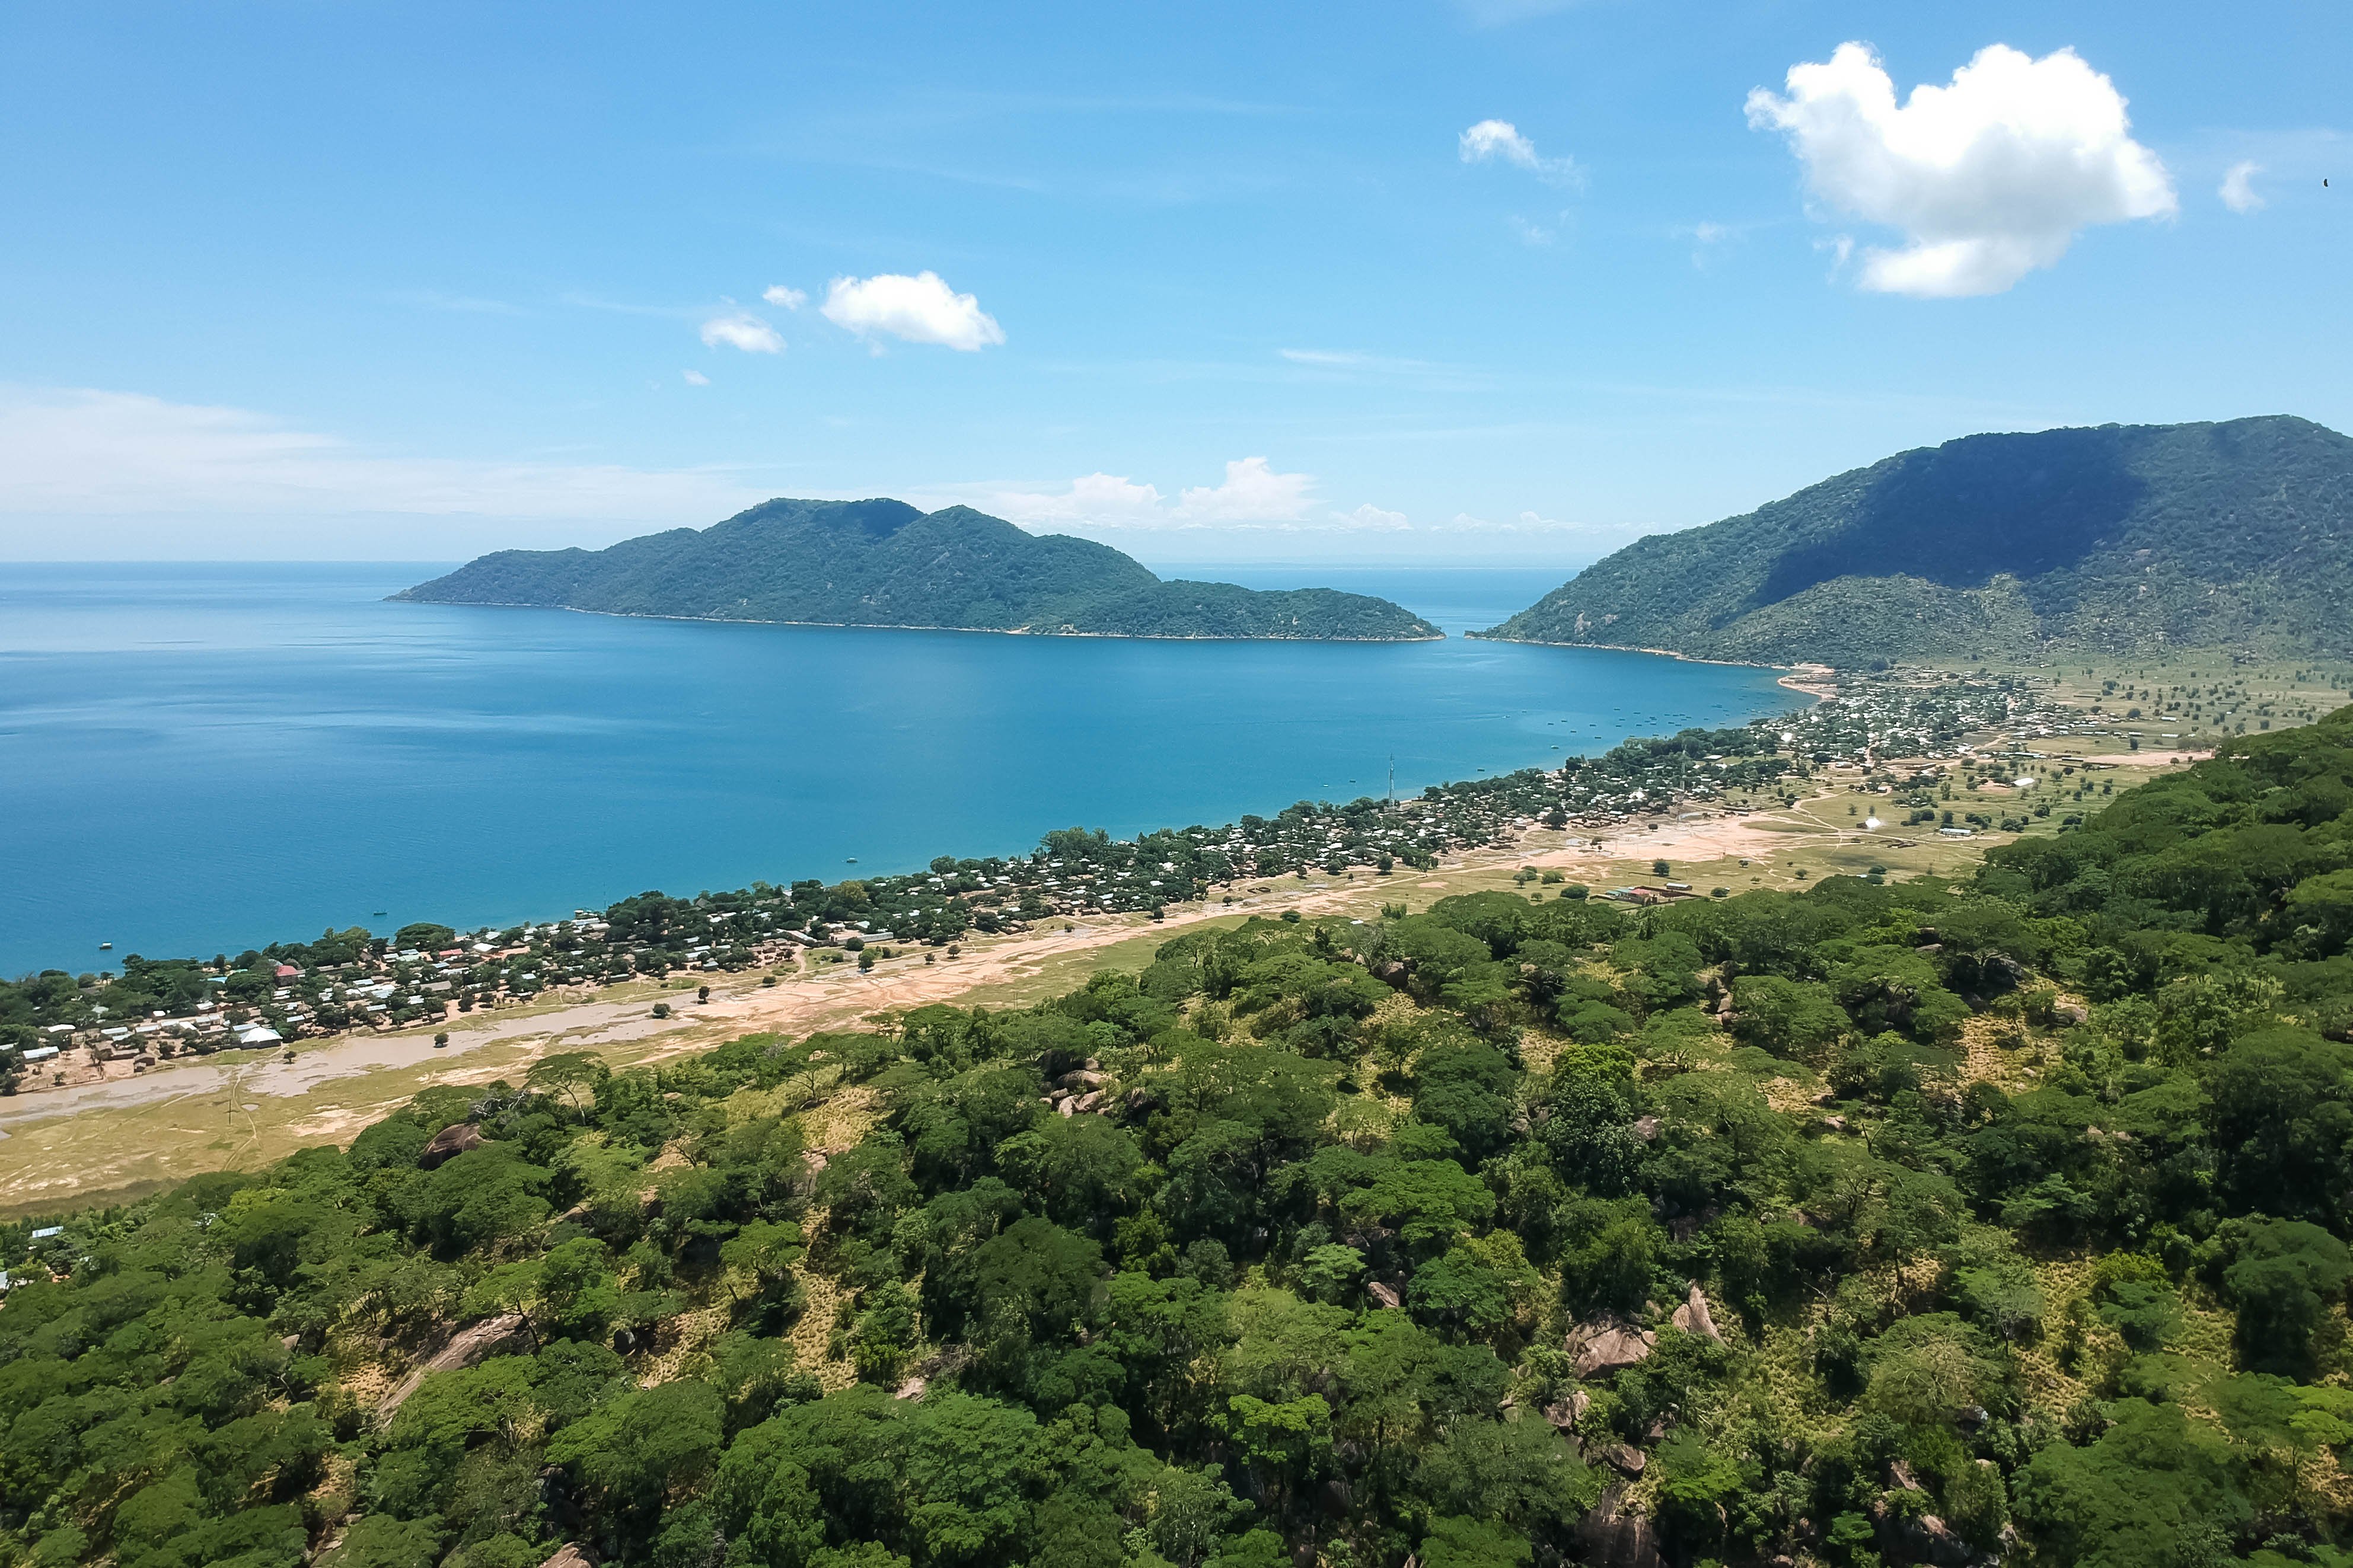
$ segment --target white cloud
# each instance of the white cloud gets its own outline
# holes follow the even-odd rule
[[[1478,122],[1461,133],[1457,144],[1461,162],[1472,163],[1499,160],[1528,171],[1553,184],[1574,184],[1581,176],[1573,160],[1566,157],[1549,159],[1540,156],[1533,142],[1508,121],[1492,119]]]
[[[702,373],[692,369],[687,369],[681,372],[683,380],[688,385],[700,387],[711,385],[710,378]]]
[[[2220,198],[2232,212],[2243,215],[2261,209],[2266,205],[2265,199],[2253,188],[2253,176],[2263,172],[2262,165],[2251,161],[2242,161],[2232,165],[2227,172],[2219,190]]]
[[[776,354],[785,352],[785,341],[768,323],[747,312],[737,311],[707,320],[700,329],[701,341],[707,346],[730,346],[744,352]]]
[[[763,291],[762,298],[766,302],[789,310],[798,310],[807,301],[807,296],[805,291],[784,285],[774,285]]]
[[[821,312],[829,321],[863,336],[882,331],[909,342],[937,344],[967,353],[1007,341],[999,324],[981,310],[974,294],[955,294],[939,276],[927,269],[913,277],[884,273],[864,279],[844,277],[831,279]]]
[[[961,502],[1036,530],[1082,529],[1118,531],[1404,531],[1411,527],[1406,514],[1365,503],[1347,512],[1326,508],[1315,498],[1314,475],[1275,472],[1266,458],[1251,457],[1228,462],[1222,484],[1185,488],[1172,500],[1153,484],[1102,472],[1073,479],[1059,489],[1013,484],[959,485],[918,500],[917,505],[940,506]]]
[[[169,403],[151,396],[107,391],[0,386],[0,515],[100,517],[122,514],[234,516],[237,527],[254,514],[467,514],[506,519],[590,519],[707,524],[764,498],[728,474],[709,470],[644,470],[615,465],[448,459],[370,454],[332,436],[291,428],[251,410]]]
[[[1505,220],[1524,244],[1538,247],[1550,246],[1557,237],[1557,230],[1534,223],[1518,215],[1511,215]]]
[[[1989,46],[1954,73],[1950,86],[1919,85],[1899,108],[1891,79],[1867,45],[1841,44],[1828,62],[1798,64],[1787,73],[1787,99],[1758,88],[1746,100],[1750,125],[1785,132],[1804,167],[1812,193],[1831,206],[1903,231],[1908,242],[1901,248],[1866,250],[1861,283],[1869,289],[1923,297],[1957,297],[2005,291],[2030,271],[2056,264],[2084,226],[2173,215],[2179,208],[2170,178],[2156,153],[2130,138],[2126,101],[2111,82],[2068,48],[2037,59],[2002,45]]]
[[[1305,518],[1313,507],[1314,477],[1307,474],[1277,474],[1264,457],[1250,457],[1227,462],[1225,482],[1214,487],[1190,487],[1182,491],[1174,515],[1187,521],[1206,523],[1246,523],[1296,522]]]
[[[1098,472],[1071,479],[1066,491],[1048,492],[1017,489],[980,489],[967,503],[1022,524],[1092,524],[1102,526],[1155,526],[1163,521],[1161,494],[1155,487],[1123,477]]]

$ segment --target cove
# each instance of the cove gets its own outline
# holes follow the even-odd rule
[[[935,857],[1025,853],[1047,829],[1079,825],[1125,834],[1384,792],[1393,757],[1398,792],[1605,749],[1628,736],[1740,722],[1797,703],[1770,671],[1635,654],[1466,641],[1559,582],[1560,572],[1193,568],[1183,574],[1271,587],[1320,584],[1395,598],[1448,630],[1446,642],[1394,645],[1173,642],[706,624],[381,602],[438,567],[395,564],[0,565],[0,816],[9,826],[0,972],[103,969],[126,953],[209,955],[358,923],[382,932],[423,917],[465,925],[550,917],[655,888],[672,892],[909,869]]]

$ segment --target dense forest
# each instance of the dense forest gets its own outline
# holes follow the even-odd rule
[[[660,1568],[1079,1568],[1736,1563],[2341,1565],[2353,1508],[2346,1291],[2353,1272],[2353,708],[2315,727],[2232,741],[2221,757],[2119,795],[2074,829],[1997,848],[1971,881],[1853,879],[1631,911],[1549,890],[1454,897],[1371,922],[1266,920],[1177,937],[1149,965],[1022,1012],[919,1009],[867,1034],[749,1038],[649,1071],[554,1056],[516,1084],[435,1088],[353,1140],[134,1204],[0,1232],[0,1560],[47,1564],[534,1568],[560,1548]]]
[[[1969,437],[1841,474],[1737,518],[1640,541],[1612,554],[1485,636],[1525,640],[1654,647],[1719,659],[1818,660],[1851,668],[1903,657],[2039,658],[2065,647],[2118,654],[2206,647],[2257,647],[2285,654],[2353,654],[2343,607],[2353,596],[2353,439],[2305,420],[2274,416],[2214,424],[2071,429]]]
[[[1325,589],[1257,591],[1226,584],[1165,581],[1117,549],[1067,535],[1037,535],[964,506],[928,514],[896,500],[832,502],[779,499],[702,531],[682,528],[628,540],[601,551],[499,552],[393,597],[410,601],[550,607],[699,619],[1161,637],[1418,640],[1440,637],[1438,628],[1388,600]]]

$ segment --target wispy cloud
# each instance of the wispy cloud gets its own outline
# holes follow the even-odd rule
[[[1539,154],[1533,141],[1519,132],[1513,123],[1496,118],[1478,122],[1462,132],[1458,138],[1458,153],[1462,163],[1501,162],[1536,174],[1547,183],[1568,187],[1581,184],[1582,174],[1573,160],[1566,156],[1547,158]]]
[[[452,459],[386,454],[242,408],[174,403],[142,394],[0,385],[0,514],[100,516],[113,514],[408,513],[708,523],[764,498],[728,469],[644,469],[612,464]]]
[[[1353,351],[1288,347],[1276,350],[1276,358],[1296,368],[1301,379],[1320,382],[1407,385],[1427,390],[1444,391],[1478,390],[1492,384],[1485,373],[1461,366],[1410,357]]]
[[[700,328],[699,336],[707,347],[729,346],[748,353],[780,354],[786,351],[785,340],[766,321],[748,312],[739,310],[709,319]]]
[[[2253,188],[2253,177],[2263,172],[2263,166],[2253,161],[2240,161],[2228,170],[2219,188],[2220,200],[2232,212],[2244,215],[2259,210],[2267,205],[2264,197]]]

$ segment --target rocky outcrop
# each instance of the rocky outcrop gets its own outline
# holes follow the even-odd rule
[[[481,1146],[486,1141],[479,1127],[468,1122],[460,1122],[443,1129],[429,1141],[418,1157],[418,1164],[422,1169],[432,1170],[458,1154]]]
[[[1608,1374],[1645,1361],[1656,1344],[1656,1333],[1609,1320],[1596,1319],[1578,1325],[1564,1340],[1564,1351],[1575,1358],[1575,1372],[1581,1380]]]
[[[1665,1560],[1660,1549],[1655,1525],[1646,1515],[1627,1507],[1623,1500],[1628,1486],[1622,1481],[1613,1481],[1602,1493],[1597,1505],[1578,1524],[1576,1531],[1584,1549],[1584,1560],[1594,1568],[1665,1568]]]
[[[1675,1310],[1672,1316],[1672,1324],[1683,1332],[1705,1338],[1719,1344],[1723,1342],[1722,1337],[1713,1321],[1707,1300],[1696,1281],[1690,1283],[1688,1298],[1685,1303]]]
[[[1542,1414],[1550,1425],[1565,1432],[1574,1430],[1591,1405],[1590,1397],[1581,1390],[1572,1390],[1566,1397],[1544,1407]]]
[[[454,1332],[438,1352],[423,1362],[388,1393],[376,1410],[378,1425],[387,1425],[396,1412],[432,1373],[468,1367],[522,1335],[527,1321],[520,1314],[507,1314],[480,1321]]]

